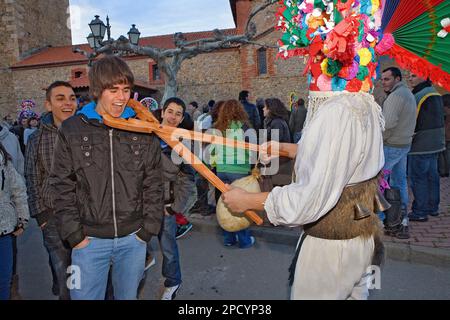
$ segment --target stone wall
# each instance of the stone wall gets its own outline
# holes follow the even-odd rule
[[[14,112],[13,102],[15,97],[12,82],[12,72],[8,67],[19,60],[19,52],[17,32],[16,24],[15,23],[16,13],[14,1],[10,0],[0,0],[0,10],[1,14],[0,19],[0,116],[2,117],[9,113]]]
[[[0,116],[2,117],[7,114],[16,112],[16,105],[17,101],[22,99],[23,95],[23,91],[33,91],[34,87],[24,90],[22,85],[18,86],[21,91],[16,92],[15,76],[10,68],[10,66],[16,63],[26,56],[35,52],[44,47],[51,46],[71,45],[71,32],[67,25],[69,17],[68,6],[69,8],[69,0],[0,0],[0,10],[1,14],[0,21]]]
[[[71,34],[69,18],[69,0],[17,0],[17,26],[19,41],[19,45],[20,55],[23,57],[28,55],[37,49],[49,46],[58,46],[71,45]]]
[[[16,106],[24,99],[33,99],[36,103],[39,112],[44,111],[45,90],[48,85],[57,80],[69,81],[71,78],[71,72],[72,68],[82,67],[84,66],[73,66],[69,67],[58,67],[35,69],[21,70],[21,69],[13,71],[13,87],[15,92],[16,98],[13,105]]]

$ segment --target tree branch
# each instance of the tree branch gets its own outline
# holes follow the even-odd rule
[[[245,30],[245,34],[249,34],[249,39],[252,39],[255,34],[256,36],[256,28],[255,24],[251,21],[257,14],[265,9],[269,6],[277,2],[277,0],[266,0],[266,2],[262,4],[251,12],[247,21],[247,24]]]

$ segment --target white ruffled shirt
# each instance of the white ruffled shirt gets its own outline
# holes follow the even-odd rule
[[[363,93],[343,93],[327,100],[310,117],[299,142],[295,164],[296,179],[292,184],[281,187],[275,187],[269,194],[264,206],[269,220],[275,225],[298,226],[316,221],[332,209],[338,201],[345,186],[368,180],[377,175],[384,165],[382,130],[384,123],[380,108],[371,95]]]

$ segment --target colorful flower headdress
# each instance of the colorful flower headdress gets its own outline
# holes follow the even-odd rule
[[[310,91],[331,91],[368,92],[372,90],[377,68],[376,53],[386,51],[393,43],[392,37],[387,37],[383,39],[380,31],[381,21],[381,5],[379,0],[288,0],[280,1],[281,6],[278,12],[279,19],[277,28],[283,30],[278,56],[285,58],[297,55],[304,55],[308,56],[305,72],[309,71]]]
[[[286,58],[298,55],[308,56],[305,73],[309,71],[310,91],[330,91],[371,92],[377,69],[376,55],[388,55],[396,59],[398,64],[424,78],[428,78],[450,91],[450,65],[447,61],[450,48],[450,39],[447,35],[449,29],[450,1],[439,0],[315,0],[280,0],[280,7],[277,14],[279,18],[277,28],[284,32],[279,44],[279,57]]]

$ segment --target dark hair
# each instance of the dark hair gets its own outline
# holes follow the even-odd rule
[[[217,102],[216,102],[214,106],[211,111],[212,122],[215,123],[217,121],[221,107],[224,105],[225,101],[221,100]]]
[[[444,106],[449,107],[450,107],[450,94],[446,94],[442,96]]]
[[[249,95],[249,91],[245,90],[244,90],[240,92],[239,95],[239,101],[246,101]]]
[[[210,110],[214,107],[215,103],[215,100],[209,100],[208,102],[208,106]]]
[[[274,119],[277,118],[281,118],[286,121],[290,120],[289,119],[289,113],[284,104],[277,98],[267,98],[269,99],[265,99],[265,104],[269,110],[268,118]]]
[[[400,69],[396,67],[389,67],[385,69],[384,68],[383,73],[389,71],[391,71],[391,73],[394,77],[394,79],[398,77],[399,77],[400,81],[402,80],[402,75]]]
[[[11,161],[12,159],[10,155],[6,150],[3,145],[1,141],[0,143],[0,151],[3,156],[3,165],[6,165],[8,161]]]
[[[170,103],[174,103],[182,107],[183,109],[183,116],[186,110],[186,106],[183,100],[179,98],[175,97],[170,97],[172,98],[168,98],[164,103],[163,107],[163,111],[165,111]]]
[[[300,106],[304,106],[305,104],[305,102],[303,98],[299,98],[297,102],[297,105]]]
[[[38,118],[36,117],[32,117],[28,118],[27,124],[29,125],[27,126],[30,126],[30,122],[33,120],[39,121],[38,120]]]
[[[118,84],[126,84],[133,88],[134,82],[134,76],[126,62],[117,56],[107,56],[94,63],[89,71],[89,75],[90,93],[94,100],[97,100],[105,89],[109,89]]]
[[[197,102],[195,101],[191,101],[193,102],[188,103],[197,109],[199,107]]]
[[[71,84],[65,81],[55,81],[48,86],[46,90],[46,100],[50,102],[51,98],[51,95],[52,91],[54,88],[62,86],[70,88],[73,90],[73,88]]]

